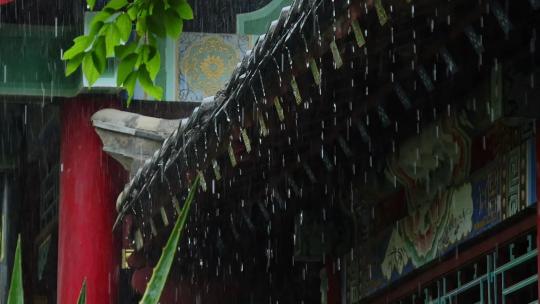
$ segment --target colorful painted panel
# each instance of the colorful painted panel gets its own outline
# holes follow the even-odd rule
[[[490,228],[515,215],[536,202],[536,161],[535,139],[529,139],[515,148],[499,157],[461,183],[438,193],[430,202],[419,205],[410,211],[408,216],[397,222],[396,225],[387,229],[365,246],[355,250],[361,253],[347,258],[347,291],[348,303],[358,303],[361,299],[386,286],[416,269],[452,251],[457,245],[478,235]]]
[[[248,50],[253,47],[255,40],[253,36],[224,34],[190,33],[183,33],[177,45],[177,73],[178,77],[177,90],[177,95],[180,101],[190,101],[194,102],[201,101],[205,98],[210,96],[214,96],[217,91],[223,89],[236,67]]]

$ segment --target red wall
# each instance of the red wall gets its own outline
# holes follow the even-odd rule
[[[116,216],[115,205],[116,198],[125,180],[125,172],[117,162],[102,152],[102,144],[90,121],[91,115],[100,109],[114,105],[114,102],[100,100],[97,96],[95,100],[80,98],[63,102],[61,110],[61,158],[59,220],[58,294],[58,304],[75,304],[84,279],[87,279],[87,303],[92,304],[116,303],[119,269],[120,241],[111,230]]]

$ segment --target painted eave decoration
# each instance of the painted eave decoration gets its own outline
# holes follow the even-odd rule
[[[511,68],[515,62],[535,62],[537,39],[531,26],[540,16],[534,1],[511,1],[513,16],[492,1],[448,0],[428,1],[372,0],[297,1],[280,15],[233,72],[229,82],[210,102],[203,103],[184,124],[167,139],[163,145],[126,186],[119,199],[117,225],[127,216],[133,219],[137,251],[151,245],[158,235],[169,231],[156,229],[156,222],[174,213],[194,178],[200,176],[200,192],[192,219],[193,225],[218,224],[221,235],[227,234],[232,240],[255,241],[244,236],[258,229],[267,229],[269,223],[283,215],[302,215],[300,202],[311,208],[334,208],[357,219],[359,227],[373,220],[375,204],[390,194],[416,198],[407,200],[407,208],[414,211],[416,201],[428,201],[434,197],[429,191],[433,181],[416,175],[415,159],[437,156],[439,149],[456,146],[456,154],[442,154],[432,162],[418,162],[420,170],[441,175],[439,187],[451,184],[456,187],[445,204],[460,196],[472,197],[468,205],[459,206],[469,214],[474,203],[471,193],[481,188],[482,179],[471,181],[468,175],[476,170],[467,151],[474,149],[499,151],[523,165],[532,157],[528,144],[511,142],[513,146],[491,147],[494,143],[485,134],[506,126],[501,74],[503,70],[529,84],[504,94],[526,91],[537,95],[533,64],[518,70]],[[497,213],[500,218],[515,214],[537,200],[532,195],[529,165],[516,173],[525,180],[516,209]],[[364,243],[369,235],[361,230],[345,233],[337,226],[323,232],[329,238],[343,238],[348,247]],[[384,282],[371,281],[382,286],[396,278],[393,271],[408,272],[411,266],[395,263],[378,272]],[[330,250],[343,254],[348,251],[334,244],[327,243],[315,250],[298,250],[298,256],[307,259]],[[412,260],[413,266],[420,266],[439,252],[429,247],[410,252],[419,255]],[[395,247],[403,243],[403,230],[387,231]],[[517,128],[527,142],[531,135],[527,119],[522,119]],[[467,226],[447,239],[462,239],[474,229]],[[206,229],[188,229],[186,234],[199,234],[199,240],[206,240]],[[410,139],[428,137],[433,141],[419,146]],[[443,223],[456,215],[447,212],[440,214]],[[362,276],[371,278],[374,273],[370,266]],[[475,90],[471,83],[480,83],[486,90]],[[305,235],[322,233],[314,228]],[[413,151],[399,153],[409,145]],[[197,262],[205,259],[204,252],[198,257]],[[499,135],[517,131],[510,128]],[[255,212],[259,223],[253,223]]]

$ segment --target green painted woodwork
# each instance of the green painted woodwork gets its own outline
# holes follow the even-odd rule
[[[249,13],[239,14],[237,16],[237,34],[242,35],[261,35],[266,33],[269,26],[272,21],[278,19],[282,8],[292,4],[292,0],[274,0],[262,8],[258,10]]]
[[[44,98],[51,98],[55,96],[69,97],[77,95],[82,85],[82,76],[79,70],[67,79],[64,75],[65,66],[61,58],[61,52],[70,46],[73,38],[79,33],[75,28],[25,25],[0,24],[0,95],[40,96]]]
[[[424,288],[421,295],[416,293],[398,302],[399,304],[414,303],[421,298],[423,304],[437,304],[458,303],[475,301],[474,304],[493,304],[500,303],[505,304],[513,295],[531,288],[535,289],[538,282],[538,275],[536,272],[536,262],[538,251],[533,244],[535,236],[530,234],[525,237],[528,243],[527,251],[515,257],[514,244],[510,244],[505,250],[507,250],[504,255],[509,259],[503,264],[498,263],[500,252],[497,251],[491,252],[485,256],[483,261],[477,261],[474,265],[474,274],[472,278],[467,280],[463,279],[465,270],[461,269],[444,277],[438,279],[432,286],[436,286],[436,288]],[[534,269],[530,274],[518,279],[515,277],[516,273],[521,273],[525,267],[531,267],[527,265],[534,265]],[[536,298],[531,300],[530,304],[539,302]],[[477,269],[486,269],[477,275]]]

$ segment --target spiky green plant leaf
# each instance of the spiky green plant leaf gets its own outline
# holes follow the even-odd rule
[[[86,278],[83,282],[79,295],[77,303],[80,304],[86,304]]]
[[[164,248],[161,256],[156,266],[153,271],[153,274],[148,284],[144,295],[139,304],[154,304],[158,303],[165,285],[168,275],[170,271],[182,232],[193,200],[199,184],[199,177],[198,175],[194,182],[193,182],[187,198],[182,209],[169,238]]]
[[[21,239],[19,234],[16,249],[13,270],[11,278],[11,282],[9,291],[8,296],[7,304],[24,304],[24,296],[22,274],[21,247]]]

